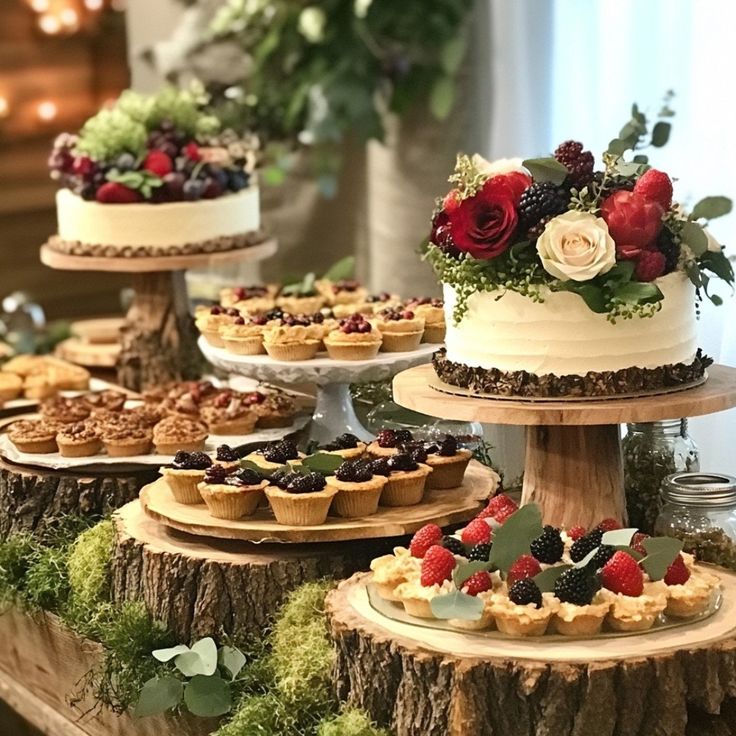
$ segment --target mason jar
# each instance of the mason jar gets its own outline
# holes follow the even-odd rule
[[[684,551],[694,554],[700,560],[736,569],[736,478],[730,475],[715,473],[677,473],[667,477],[661,486],[661,509],[657,517],[654,530],[656,535],[674,537],[682,539]]]
[[[665,478],[673,473],[699,471],[699,452],[697,446],[688,433],[688,419],[677,419],[649,423],[632,423],[627,425],[627,433],[622,442],[626,499],[629,525],[638,528],[647,533],[651,533],[659,510],[660,489]]]

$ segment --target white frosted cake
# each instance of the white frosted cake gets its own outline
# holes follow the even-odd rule
[[[56,196],[58,231],[48,242],[50,248],[79,256],[138,257],[209,253],[247,247],[262,241],[258,189],[255,171],[257,138],[220,130],[219,122],[200,95],[168,87],[152,97],[125,91],[116,103],[87,120],[78,135],[62,134],[55,142],[49,161],[52,176],[62,187]]]
[[[697,342],[697,301],[706,297],[721,303],[711,284],[717,277],[732,285],[734,277],[730,263],[705,223],[731,210],[730,199],[709,196],[696,204],[691,215],[673,200],[672,182],[667,174],[651,167],[640,154],[635,162],[623,159],[625,150],[640,150],[648,130],[646,119],[635,106],[628,139],[619,141],[603,156],[604,170],[595,171],[594,156],[575,140],[561,144],[552,157],[539,159],[502,159],[491,163],[479,156],[459,156],[450,192],[437,202],[426,256],[443,284],[447,346],[436,353],[432,361],[440,381],[480,394],[534,398],[606,396],[655,392],[702,382],[710,359],[702,355]]]

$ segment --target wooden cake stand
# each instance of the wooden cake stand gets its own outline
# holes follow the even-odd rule
[[[193,268],[250,260],[255,261],[270,257],[277,251],[277,242],[272,239],[250,247],[209,254],[151,257],[102,257],[69,255],[54,250],[47,245],[41,246],[41,262],[54,269],[77,271],[106,271],[130,273],[135,296],[126,316],[121,333],[121,351],[117,361],[118,382],[127,388],[138,391],[174,380],[196,379],[201,373],[201,356],[196,347],[197,334],[189,311],[185,280],[185,270]]]
[[[718,569],[724,587],[722,608],[704,621],[672,629],[657,630],[624,637],[545,642],[543,637],[528,640],[463,632],[441,631],[390,619],[372,608],[365,588],[370,576],[357,574],[329,595],[326,606],[336,652],[335,677],[338,696],[367,711],[378,723],[390,725],[395,736],[557,736],[713,736],[733,734],[736,723],[736,575]]]
[[[447,419],[528,426],[528,433],[522,501],[539,503],[546,523],[568,526],[579,524],[588,527],[609,516],[624,521],[626,515],[621,448],[620,424],[627,422],[648,422],[709,414],[736,407],[736,368],[720,365],[710,366],[706,382],[694,388],[638,398],[563,400],[520,400],[462,395],[462,390],[439,382],[431,365],[423,365],[400,373],[393,380],[395,402],[413,410]]]

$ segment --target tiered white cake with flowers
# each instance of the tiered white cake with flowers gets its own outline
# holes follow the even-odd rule
[[[663,146],[669,132],[671,111],[665,106],[651,130],[645,115],[634,105],[631,118],[602,156],[603,168],[596,170],[594,156],[575,140],[562,143],[550,158],[488,161],[479,156],[459,156],[455,173],[449,178],[454,188],[437,204],[427,255],[443,284],[447,322],[446,349],[436,354],[434,364],[439,377],[446,383],[481,393],[533,397],[600,396],[655,391],[700,381],[710,360],[697,349],[696,301],[707,297],[720,304],[720,298],[709,289],[712,276],[733,284],[733,270],[722,249],[706,228],[709,220],[731,211],[730,199],[710,196],[697,203],[690,214],[674,201],[672,181],[666,173],[650,167],[646,156],[637,152],[648,144]],[[626,151],[637,151],[631,161],[625,158]]]

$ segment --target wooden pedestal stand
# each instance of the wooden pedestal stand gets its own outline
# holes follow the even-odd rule
[[[121,333],[121,352],[117,362],[118,382],[127,388],[138,391],[173,380],[196,379],[201,373],[202,358],[196,346],[197,334],[188,308],[184,272],[191,268],[249,260],[261,260],[275,254],[277,246],[275,239],[243,249],[211,254],[128,258],[77,256],[64,254],[43,245],[41,249],[41,261],[50,268],[77,271],[109,271],[130,273],[135,296],[127,314]]]
[[[8,534],[19,532],[42,534],[66,515],[100,516],[118,508],[136,498],[140,489],[158,476],[156,467],[144,471],[116,473],[75,473],[71,471],[54,471],[17,465],[0,458],[0,539],[4,539]]]
[[[112,569],[112,596],[115,601],[142,600],[155,618],[162,621],[175,633],[177,641],[184,642],[223,632],[240,641],[262,636],[264,629],[289,592],[303,583],[324,578],[343,579],[358,570],[366,570],[372,558],[391,550],[395,539],[317,544],[257,544],[241,541],[194,537],[171,529],[147,516],[136,500],[114,514],[116,533]]]
[[[692,626],[625,637],[549,642],[436,630],[390,620],[371,608],[365,589],[366,575],[355,575],[327,597],[331,635],[337,651],[335,673],[338,696],[366,710],[378,722],[390,725],[395,736],[627,736],[727,736],[736,730],[736,575],[720,571],[724,587],[724,606],[712,617]]]
[[[709,368],[707,381],[702,385],[682,391],[638,398],[527,401],[523,400],[486,398],[464,395],[461,390],[439,382],[431,365],[413,368],[397,375],[394,380],[394,396],[397,403],[414,410],[447,419],[528,426],[528,436],[522,501],[539,503],[546,523],[569,526],[579,523],[587,527],[607,517],[625,520],[625,501],[619,424],[627,422],[648,422],[709,414],[736,406],[736,368],[716,365]]]

